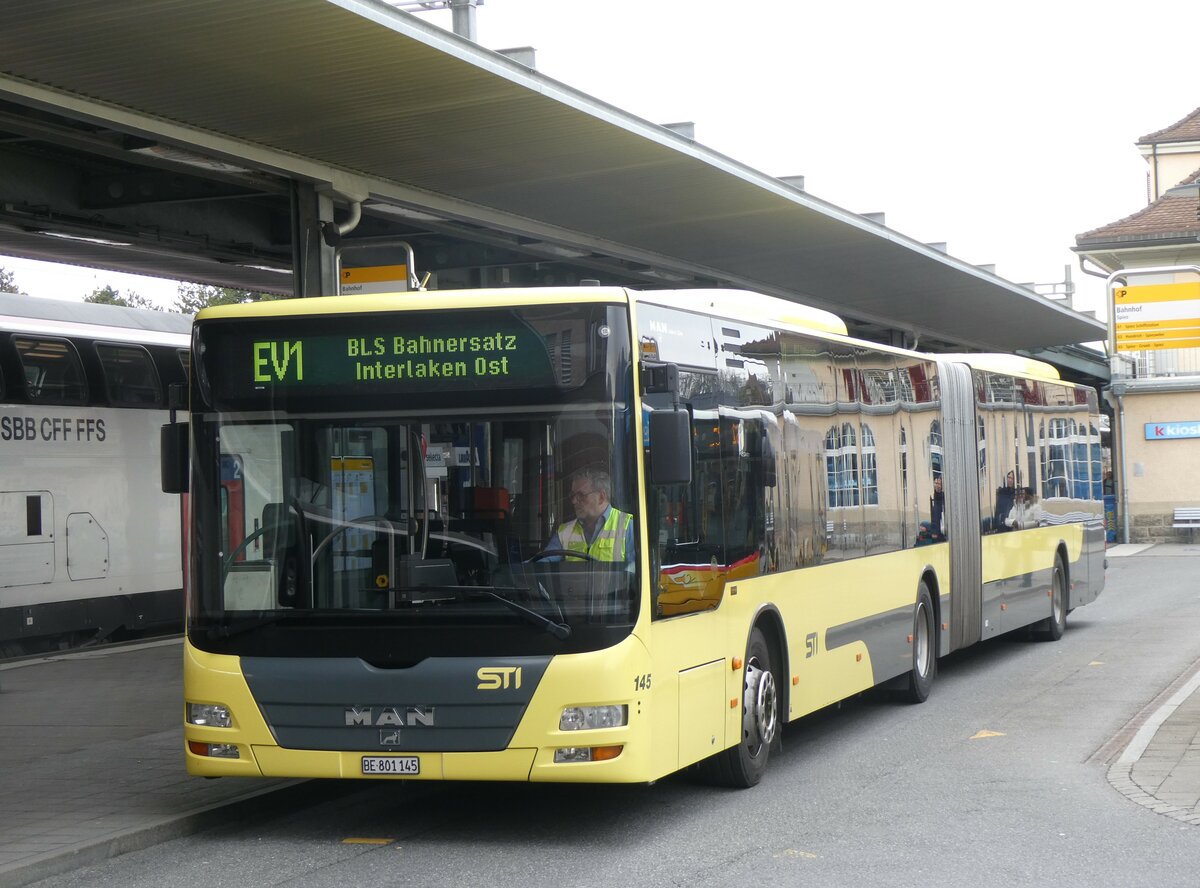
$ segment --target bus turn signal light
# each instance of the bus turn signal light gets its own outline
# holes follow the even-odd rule
[[[197,756],[230,759],[239,759],[240,755],[238,748],[235,744],[215,743],[207,743],[196,741],[188,741],[188,749]]]

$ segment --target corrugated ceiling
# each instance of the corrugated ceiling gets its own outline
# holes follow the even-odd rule
[[[1104,325],[768,177],[401,12],[372,0],[145,0],[136,4],[97,0],[10,0],[0,7],[0,97],[79,114],[89,101],[105,105],[97,119],[121,118],[125,128],[212,150],[262,149],[280,169],[296,175],[322,168],[355,174],[367,182],[374,200],[416,206],[443,198],[513,232],[554,229],[565,238],[651,258],[866,320],[977,348],[1015,350],[1104,339]]]

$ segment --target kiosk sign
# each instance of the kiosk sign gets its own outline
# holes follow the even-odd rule
[[[1200,438],[1200,421],[1180,421],[1178,422],[1153,422],[1145,423],[1145,440],[1169,440],[1189,438]]]

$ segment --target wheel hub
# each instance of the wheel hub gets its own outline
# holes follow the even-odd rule
[[[745,690],[743,712],[743,730],[747,745],[756,755],[762,746],[769,746],[774,739],[778,723],[777,698],[777,689],[773,673],[761,668],[757,660],[751,660],[746,667]]]

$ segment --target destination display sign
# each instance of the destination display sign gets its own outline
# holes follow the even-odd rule
[[[243,404],[269,396],[303,399],[401,394],[427,394],[518,389],[568,388],[582,383],[589,357],[589,330],[609,329],[595,322],[593,308],[570,307],[528,309],[406,312],[354,315],[214,321],[201,327],[205,376],[220,401],[231,399]],[[606,337],[594,337],[590,349],[605,348]]]

